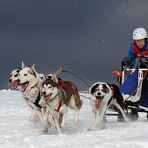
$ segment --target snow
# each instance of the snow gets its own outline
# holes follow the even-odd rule
[[[91,109],[89,104],[89,100],[85,98],[82,98],[84,103],[80,113],[79,121],[77,127],[73,123],[74,112],[70,110],[68,114],[67,121],[67,127],[63,129],[63,134],[59,136],[52,121],[52,126],[49,131],[46,135],[42,133],[42,123],[33,124],[29,120],[30,111],[25,103],[22,98],[20,93],[17,91],[5,90],[1,90],[0,93],[0,148],[60,148],[118,148],[148,148],[148,120],[145,113],[140,113],[140,117],[138,121],[132,122],[133,121],[123,122],[117,122],[117,118],[114,116],[108,116],[107,118],[106,129],[101,130],[97,129],[94,131],[89,131],[87,130],[90,124],[91,118]]]

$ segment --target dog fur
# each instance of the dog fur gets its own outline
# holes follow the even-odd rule
[[[36,72],[35,65],[31,66],[33,67],[26,67],[23,62],[21,70],[19,72],[17,81],[19,85],[20,90],[24,99],[28,105],[32,110],[31,119],[34,123],[35,122],[39,120],[43,123],[43,126],[45,122],[45,121],[43,122],[43,117],[44,109],[38,104],[40,99],[40,93],[41,85],[43,81],[41,78],[41,74],[39,77],[39,74]],[[47,119],[46,121],[46,125],[44,127],[43,132],[45,133],[47,132],[49,127],[50,127],[50,123]]]
[[[11,89],[16,90],[18,90],[16,89],[20,90],[17,80],[18,80],[19,70],[20,72],[21,68],[16,69],[12,70],[11,74],[10,72],[9,82]]]
[[[100,124],[100,129],[106,128],[105,127],[105,120],[106,111],[110,105],[114,105],[121,113],[125,121],[127,121],[127,118],[124,112],[123,107],[123,98],[119,90],[118,86],[112,84],[108,84],[103,82],[97,82],[90,87],[89,91],[91,100],[90,99],[90,103],[92,108],[92,119],[91,124],[89,128],[89,130],[94,130],[96,126],[96,119],[98,116]]]
[[[81,102],[80,97],[77,89],[75,85],[72,83],[68,81],[62,81],[59,79],[54,75],[53,75],[51,79],[48,79],[43,82],[42,87],[41,94],[42,98],[39,103],[41,106],[46,107],[46,112],[44,116],[46,122],[49,114],[49,112],[52,117],[54,121],[59,134],[61,133],[61,127],[65,127],[66,125],[66,118],[68,110],[68,107],[73,109],[76,111],[74,119],[75,124],[77,124],[79,113],[79,111],[82,105],[82,100]],[[71,88],[67,90],[67,86]]]

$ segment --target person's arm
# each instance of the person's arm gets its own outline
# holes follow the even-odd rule
[[[134,51],[134,45],[132,43],[129,48],[128,56],[131,58],[137,58],[137,56],[135,52]]]

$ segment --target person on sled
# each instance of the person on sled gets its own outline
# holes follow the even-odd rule
[[[133,68],[135,65],[137,58],[141,59],[140,60],[140,68],[146,68],[148,64],[148,46],[147,35],[147,31],[143,28],[136,28],[133,32],[133,41],[131,45],[130,46],[128,53],[128,57],[125,57],[122,62],[122,69],[125,66],[129,68]]]
[[[147,32],[144,28],[140,27],[142,28],[136,28],[133,32],[133,42],[130,46],[128,53],[128,57],[125,57],[122,61],[122,70],[123,72],[124,68],[133,68],[137,66],[137,63],[139,68],[148,68],[148,45],[147,36]],[[139,116],[138,113],[137,109],[135,108],[134,107],[131,111],[131,119],[133,120],[137,120]],[[143,82],[142,89],[142,90],[147,91],[148,91],[148,78],[147,76]]]

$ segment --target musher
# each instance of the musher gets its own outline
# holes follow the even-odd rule
[[[128,54],[128,57],[125,57],[122,61],[122,70],[123,72],[124,68],[132,68],[136,66],[137,66],[137,62],[138,62],[138,66],[141,68],[148,68],[148,45],[147,36],[147,32],[144,28],[140,27],[142,28],[136,28],[133,32],[133,42],[130,46]],[[139,116],[138,113],[137,109],[135,108],[134,110],[134,107],[131,111],[131,117],[133,120],[137,120]],[[148,91],[148,78],[147,76],[143,82],[142,90],[144,91]]]

